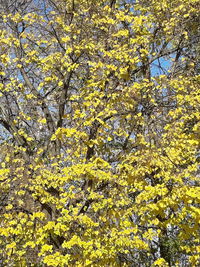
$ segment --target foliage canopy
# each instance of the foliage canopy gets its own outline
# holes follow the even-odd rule
[[[198,0],[152,0],[124,1],[69,0],[1,1],[0,30],[0,165],[0,262],[7,266],[199,266],[200,250],[200,233],[199,229],[200,215],[199,163],[200,117],[200,95],[199,50],[200,8]]]

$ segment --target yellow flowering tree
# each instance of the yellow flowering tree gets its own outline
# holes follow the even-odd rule
[[[199,226],[200,214],[199,164],[200,116],[200,76],[198,59],[199,25],[200,17],[198,0],[152,0],[124,1],[68,0],[2,1],[0,20],[0,144],[0,261],[3,266],[184,266],[199,266],[200,252]]]

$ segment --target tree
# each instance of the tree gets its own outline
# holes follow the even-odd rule
[[[66,0],[8,1],[1,0],[0,77],[0,122],[1,126],[0,213],[0,250],[2,265],[10,266],[199,266],[199,220],[200,216],[199,201],[199,105],[199,83],[200,79],[198,62],[199,40],[199,0],[163,0],[158,4],[155,0],[123,1]]]

